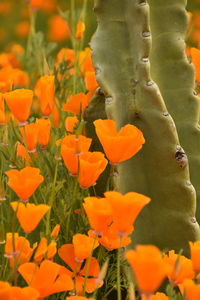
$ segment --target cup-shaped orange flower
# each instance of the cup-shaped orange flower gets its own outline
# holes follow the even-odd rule
[[[144,206],[148,204],[150,202],[150,198],[138,193],[132,192],[126,193],[128,194],[123,195],[118,192],[112,191],[105,193],[105,196],[108,200],[111,206],[113,213],[112,212],[113,222],[113,229],[115,228],[116,231],[118,235],[122,235],[122,236],[130,234],[133,230],[133,224],[136,218]]]
[[[7,282],[0,281],[0,300],[38,300],[39,296],[39,294],[37,290],[32,287],[26,287],[22,288],[15,286],[9,286],[11,285]]]
[[[75,128],[78,123],[78,118],[75,116],[68,116],[70,117],[66,117],[65,122],[65,129],[69,132],[73,133]]]
[[[37,125],[38,123],[38,144],[43,146],[47,146],[47,145],[49,142],[51,126],[50,120],[48,119],[41,119],[43,118],[35,120]]]
[[[36,147],[38,139],[38,133],[39,127],[38,123],[30,123],[20,128],[20,132],[22,136],[23,141],[29,153],[30,152],[34,152],[36,151]]]
[[[82,261],[90,256],[93,250],[98,247],[99,243],[98,242],[94,237],[90,237],[86,235],[82,234],[75,234],[72,241],[74,246],[74,250],[75,256],[77,260]]]
[[[69,171],[72,175],[76,175],[78,172],[78,156],[80,156],[80,154],[85,152],[88,151],[92,141],[93,140],[82,135],[74,136],[76,135],[67,135],[62,141],[61,150],[61,154],[64,161],[65,165]]]
[[[67,297],[66,300],[96,300],[93,298],[88,298],[80,296],[69,296],[71,297]]]
[[[142,295],[141,300],[170,300],[170,299],[167,295],[163,293],[157,292],[156,294],[149,296],[151,297],[147,297],[144,295]]]
[[[83,188],[89,188],[89,187],[94,185],[96,182],[101,173],[105,170],[106,167],[108,162],[103,153],[99,152],[89,152],[89,151],[84,153],[79,156],[80,166],[78,177],[78,181],[80,186]]]
[[[30,247],[30,243],[29,242],[25,237],[21,236],[20,237],[18,233],[14,233],[14,241],[15,249],[13,249],[13,234],[11,233],[7,233],[6,236],[5,253],[5,257],[9,259],[10,265],[12,268],[14,265],[14,260],[17,265],[19,265],[28,262],[30,259],[36,246],[36,244],[33,245],[33,248]]]
[[[195,284],[195,282],[193,280],[187,279],[185,281],[184,279],[183,286],[185,291],[186,297],[186,298],[183,299],[192,300],[199,300],[200,298],[200,284]]]
[[[55,263],[48,260],[44,260],[40,265],[40,267],[39,267],[34,263],[26,263],[20,266],[18,269],[19,272],[27,283],[29,285],[30,285],[38,291],[40,295],[40,298],[44,298],[50,295],[64,291],[67,291],[73,289],[73,282],[70,276],[66,275],[67,274],[60,275],[61,266]]]
[[[36,84],[35,90],[35,94],[36,94],[40,102],[40,105],[42,113],[45,116],[49,116],[51,113],[53,109],[54,105],[55,89],[54,76],[50,75],[46,75],[41,77],[40,77]]]
[[[10,110],[19,122],[23,123],[26,122],[30,114],[30,111],[33,98],[33,91],[28,89],[18,89],[4,94],[4,97],[8,106]]]
[[[195,68],[195,77],[197,82],[200,82],[200,70],[199,72],[200,68],[199,70],[200,66],[200,50],[196,48],[191,48],[190,50],[190,54],[192,58],[192,63],[194,64]]]
[[[41,220],[48,211],[50,208],[50,206],[43,204],[36,205],[34,204],[29,203],[25,204],[21,202],[12,202],[10,203],[13,209],[16,213],[17,218],[24,232],[29,233],[33,231],[38,225]]]
[[[83,93],[80,93],[69,97],[67,100],[67,102],[63,105],[62,110],[65,111],[70,112],[76,115],[80,115],[78,114],[82,113],[82,115],[85,109],[88,105],[88,99],[87,95]]]
[[[59,250],[58,248],[58,253],[61,258],[68,266],[72,271],[70,271],[67,269],[63,267],[62,272],[64,274],[68,274],[74,278],[75,278],[74,283],[74,289],[76,290],[77,294],[81,294],[83,289],[84,283],[84,281],[87,271],[86,272],[88,261],[87,259],[84,267],[82,267],[82,262],[78,261],[76,258],[73,244],[64,244]],[[93,257],[92,256],[90,263],[87,276],[86,287],[86,292],[91,293],[101,285],[97,283],[97,278],[99,274],[100,270],[100,267],[98,261]]]
[[[168,278],[173,285],[175,285],[182,284],[185,279],[193,279],[195,274],[194,274],[192,262],[191,260],[182,255],[176,254],[174,250],[170,250],[169,253],[164,256],[164,260],[169,266],[168,275],[167,273]]]
[[[116,128],[116,123],[112,120],[104,120],[101,119],[94,121],[94,123],[97,135],[103,147],[105,153],[111,164],[116,164],[123,161],[130,159],[134,155],[141,149],[145,141],[142,132],[138,128],[133,125],[129,124],[121,128],[119,133]]]
[[[60,42],[64,41],[69,38],[70,34],[69,26],[68,25],[66,21],[59,15],[53,15],[49,20],[49,26],[48,37],[50,41],[56,42]]]
[[[84,76],[85,83],[87,90],[92,91],[96,90],[96,89],[98,86],[98,84],[96,80],[95,74],[94,70],[93,72],[89,71],[91,72],[86,72]]]
[[[51,233],[51,236],[52,240],[55,240],[57,237],[60,231],[60,224],[57,224],[53,229]]]
[[[79,21],[76,26],[76,33],[75,35],[76,39],[81,40],[83,38],[83,34],[85,30],[85,23],[81,21]]]
[[[137,283],[140,290],[144,295],[149,295],[158,289],[165,277],[167,276],[168,266],[164,261],[161,254],[160,250],[156,247],[152,245],[137,245],[135,250],[131,250],[126,252],[125,256],[131,266],[136,278]]]
[[[105,231],[112,221],[112,209],[110,204],[106,198],[89,197],[85,197],[84,200],[83,206],[85,210],[87,216],[91,227],[98,235],[102,235],[102,232]]]
[[[193,268],[194,271],[199,273],[200,271],[200,241],[196,241],[198,242],[189,242],[191,258],[192,262]]]
[[[34,257],[34,261],[37,263],[41,263],[41,261],[45,258],[49,259],[50,261],[54,257],[57,251],[57,246],[56,242],[52,241],[51,241],[49,245],[47,244],[47,240],[44,236],[43,238],[41,238],[40,242],[35,252]]]
[[[6,121],[6,117],[4,107],[4,98],[2,93],[0,93],[0,125],[5,124]]]
[[[30,198],[35,191],[39,185],[43,182],[44,178],[40,173],[40,169],[31,167],[26,167],[21,170],[20,171],[15,169],[10,170],[4,173],[9,177],[8,183],[9,187],[14,190],[17,195],[21,200],[26,201]]]

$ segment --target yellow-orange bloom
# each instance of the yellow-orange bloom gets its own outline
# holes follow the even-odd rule
[[[50,208],[50,206],[43,204],[36,205],[34,204],[28,203],[25,205],[24,203],[20,202],[12,202],[10,203],[13,209],[16,213],[17,218],[24,232],[29,233],[33,231],[36,228],[43,217],[48,211]]]
[[[53,229],[51,233],[51,237],[54,241],[56,239],[59,233],[60,229],[60,225],[58,223]]]
[[[98,247],[99,244],[98,241],[93,238],[83,234],[74,234],[72,242],[74,246],[74,251],[76,259],[77,259],[80,261],[81,261],[89,257],[94,249]]]
[[[68,116],[67,118],[66,116],[65,123],[65,129],[69,132],[73,133],[75,128],[78,123],[78,118],[75,116]]]
[[[33,92],[32,90],[24,89],[18,89],[4,94],[4,97],[9,108],[18,121],[22,123],[27,121],[28,118],[30,113],[30,110],[33,98]]]
[[[66,21],[62,17],[58,15],[53,15],[49,20],[49,29],[48,36],[50,41],[56,42],[60,42],[64,41],[69,38],[70,34],[69,26],[68,25]]]
[[[67,100],[67,102],[63,105],[62,110],[65,111],[70,112],[76,115],[79,115],[81,111],[82,114],[82,116],[85,109],[88,105],[89,104],[87,95],[83,93],[80,93],[69,97]]]
[[[15,191],[15,192],[21,200],[26,201],[29,199],[40,184],[41,183],[43,182],[44,178],[43,176],[38,173],[40,173],[40,169],[31,167],[25,167],[25,168],[19,171],[20,170],[13,169],[6,172],[5,173],[8,177],[9,178],[8,183],[9,187]]]
[[[193,280],[189,279],[185,279],[187,280],[184,280],[183,285],[185,291],[186,297],[186,298],[183,299],[192,300],[199,300],[200,298],[200,284],[195,284]]]
[[[192,61],[195,67],[195,77],[197,82],[200,82],[200,50],[196,48],[191,48],[190,50],[190,54],[192,58]]]
[[[168,296],[163,293],[157,292],[156,294],[149,296],[151,297],[147,297],[144,295],[142,295],[141,300],[170,300]]]
[[[194,271],[196,272],[200,272],[200,241],[195,241],[197,242],[192,243],[194,242],[189,242],[190,248],[191,257],[193,268]]]
[[[52,260],[55,255],[57,251],[57,246],[56,242],[52,241],[51,241],[49,245],[47,245],[47,240],[44,236],[43,238],[41,238],[40,242],[36,250],[34,257],[34,261],[37,263],[41,263],[41,261],[45,258]]]
[[[44,119],[40,118],[42,119],[36,119],[36,123],[38,126],[38,144],[43,146],[47,146],[47,145],[49,142],[51,126],[50,120],[48,119]]]
[[[20,132],[22,136],[23,142],[25,145],[29,153],[30,152],[35,152],[38,140],[38,136],[39,124],[37,123],[31,123],[21,127],[20,128]]]
[[[137,283],[140,290],[143,294],[149,295],[158,289],[165,277],[167,276],[168,266],[164,261],[161,254],[160,250],[156,247],[152,245],[137,245],[134,250],[127,251],[125,256],[131,266],[136,278]]]
[[[92,141],[93,140],[82,135],[78,135],[77,137],[74,135],[67,135],[62,141],[61,150],[61,154],[64,161],[65,165],[69,171],[72,175],[76,175],[78,172],[78,156],[80,156],[80,154],[85,152],[88,151]]]
[[[78,179],[79,185],[83,188],[87,188],[95,184],[97,180],[100,175],[105,169],[107,165],[108,162],[103,153],[99,152],[85,152],[79,156],[80,167],[78,175]]]
[[[73,289],[73,282],[71,278],[67,275],[65,274],[60,275],[61,266],[53,262],[46,260],[44,260],[39,267],[34,263],[26,263],[20,266],[18,269],[19,272],[27,283],[29,285],[30,285],[38,291],[40,295],[40,298],[44,298],[50,295],[64,291],[67,291]]]
[[[167,274],[168,278],[172,284],[177,285],[183,283],[184,280],[187,279],[193,279],[194,277],[194,273],[193,269],[192,262],[191,260],[182,255],[175,254],[175,252],[174,250],[170,250],[167,256],[166,254],[163,259],[169,266],[170,267]]]
[[[80,296],[70,296],[65,299],[67,300],[96,300],[93,298],[88,298]]]
[[[45,76],[40,77],[36,84],[35,89],[35,93],[38,98],[40,102],[40,107],[43,115],[45,116],[49,116],[52,112],[54,106],[55,90],[54,76],[49,75],[45,75]]]
[[[136,218],[144,206],[148,204],[150,202],[150,198],[138,193],[132,192],[126,193],[128,194],[123,195],[118,192],[112,191],[105,193],[105,196],[108,200],[112,209],[113,227],[116,231],[118,235],[126,235],[130,234],[133,230],[133,224]]]
[[[87,196],[84,200],[83,206],[85,210],[87,216],[91,227],[97,234],[101,235],[103,231],[107,229],[107,227],[111,224],[112,220],[112,209],[110,204],[106,198],[88,197]]]
[[[11,233],[7,233],[6,236],[5,253],[5,257],[7,257],[9,259],[11,267],[13,267],[16,262],[18,266],[19,265],[29,261],[32,255],[34,250],[36,247],[36,242],[33,246],[33,248],[30,247],[30,243],[29,242],[25,237],[21,236],[20,237],[18,233],[14,233],[14,240],[13,238],[13,234]],[[14,241],[15,248],[13,248],[13,239]]]
[[[26,287],[22,288],[15,286],[9,286],[11,285],[7,282],[0,281],[0,300],[38,300],[39,298],[39,294],[37,290],[32,287]]]
[[[85,23],[80,21],[77,23],[76,30],[76,34],[75,35],[76,39],[81,40],[83,38],[83,34],[85,30]]]
[[[87,90],[92,91],[96,90],[96,89],[98,86],[98,84],[96,80],[95,72],[93,71],[94,72],[89,71],[91,72],[86,72],[84,76],[85,83]]]
[[[142,147],[145,141],[142,132],[138,128],[133,125],[129,124],[121,128],[117,133],[116,124],[113,120],[103,120],[99,119],[99,120],[94,121],[94,123],[97,135],[103,147],[105,154],[112,164],[116,164],[123,161],[127,160],[137,153]]]

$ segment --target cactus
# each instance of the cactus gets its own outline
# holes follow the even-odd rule
[[[187,15],[185,10],[186,0],[179,0],[175,2],[168,0],[164,1],[152,0],[148,0],[150,7],[151,22],[152,40],[151,63],[152,76],[158,85],[166,105],[175,122],[181,144],[186,152],[188,157],[191,181],[195,188],[197,195],[197,214],[196,212],[197,221],[200,222],[200,186],[199,182],[200,170],[200,127],[199,123],[200,115],[200,99],[196,96],[193,65],[189,63],[185,53],[185,44],[184,40],[187,26]]]
[[[119,191],[125,193],[131,191],[139,192],[151,197],[152,201],[143,211],[136,221],[133,237],[133,243],[154,244],[163,249],[174,249],[179,251],[182,247],[187,255],[189,240],[196,240],[200,238],[199,226],[195,218],[196,193],[190,181],[187,157],[180,144],[174,122],[168,112],[158,87],[155,82],[151,80],[149,57],[151,42],[151,36],[149,24],[149,6],[145,0],[95,0],[94,10],[97,16],[98,26],[91,43],[93,54],[93,61],[96,72],[96,77],[107,98],[106,107],[108,113],[117,123],[119,128],[128,123],[134,124],[143,132],[146,142],[143,148],[135,157],[119,165],[118,170],[119,174],[117,182]]]

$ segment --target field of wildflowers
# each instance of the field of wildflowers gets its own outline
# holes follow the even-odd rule
[[[105,99],[103,91],[96,79],[90,46],[90,41],[97,27],[92,0],[0,0],[0,300],[37,300],[41,299],[70,300],[98,299],[137,300],[200,300],[200,241],[192,241],[188,238],[188,255],[184,253],[184,249],[159,249],[156,245],[142,244],[133,245],[134,222],[142,210],[152,202],[151,197],[132,190],[127,193],[121,193],[117,186],[118,166],[142,151],[148,139],[139,128],[130,123],[119,128],[114,120],[105,111]],[[188,60],[195,65],[196,93],[200,90],[200,0],[189,0],[187,8],[189,21],[187,30],[186,53]],[[94,100],[98,103],[97,110],[93,110]]]

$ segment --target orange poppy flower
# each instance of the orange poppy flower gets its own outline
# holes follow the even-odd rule
[[[43,146],[47,146],[47,145],[49,142],[51,126],[50,120],[48,119],[44,119],[40,118],[42,119],[36,119],[36,123],[38,126],[38,144]]]
[[[4,97],[8,106],[10,110],[19,122],[23,123],[26,122],[29,116],[30,112],[30,110],[33,98],[33,92],[32,90],[24,89],[18,89],[4,94]]]
[[[64,291],[67,291],[73,289],[73,284],[72,280],[68,275],[64,274],[60,275],[61,266],[55,263],[48,260],[44,260],[40,265],[40,267],[39,267],[34,263],[26,263],[22,265],[18,268],[18,271],[22,276],[27,283],[29,285],[30,285],[38,291],[40,295],[40,298],[44,298],[50,295]]]
[[[38,141],[38,137],[39,125],[38,123],[31,123],[24,126],[19,129],[22,136],[23,142],[24,143],[26,147],[28,152],[36,152],[36,146]]]
[[[87,216],[91,227],[98,235],[102,235],[102,232],[105,231],[112,221],[112,209],[110,204],[106,198],[89,197],[85,197],[84,200],[83,206],[85,210]]]
[[[49,26],[48,37],[50,41],[56,42],[60,42],[64,41],[69,38],[70,34],[70,32],[69,27],[66,21],[62,17],[58,15],[53,15],[49,20]]]
[[[31,157],[30,156],[27,152],[26,148],[19,142],[17,142],[16,145],[16,157],[21,157],[22,160],[26,160],[27,159],[29,161],[31,161]]]
[[[0,300],[38,300],[39,296],[39,294],[37,290],[32,287],[26,287],[22,288],[15,286],[12,287],[8,282],[6,282],[0,281]]]
[[[75,35],[76,39],[81,40],[83,38],[83,34],[85,31],[85,23],[80,21],[79,21],[76,26],[76,33]]]
[[[71,297],[67,297],[66,300],[96,300],[93,298],[88,298],[80,296],[69,296]]]
[[[58,223],[53,229],[51,233],[51,237],[54,241],[56,239],[59,233],[60,229],[60,225]]]
[[[94,239],[94,237],[90,237],[86,235],[82,234],[75,234],[73,237],[72,244],[73,242],[75,256],[78,261],[82,261],[90,256],[92,251],[96,248],[97,248],[99,244],[97,240]]]
[[[89,48],[85,48],[84,50],[80,52],[79,57],[79,66],[82,73],[85,74],[87,72],[93,72],[95,71],[93,65],[91,55],[91,49]]]
[[[6,119],[4,107],[4,98],[2,93],[0,93],[0,125],[4,125],[6,121]]]
[[[45,76],[40,77],[36,84],[35,89],[35,93],[38,98],[40,102],[40,107],[43,115],[45,116],[49,116],[52,112],[54,105],[55,89],[54,76],[49,75],[45,75]]]
[[[154,291],[158,289],[165,277],[167,276],[168,266],[164,261],[161,254],[160,250],[156,247],[151,245],[137,245],[135,250],[131,250],[126,252],[125,256],[129,263],[135,275],[138,286],[141,292],[142,293],[148,296],[150,296]]]
[[[193,279],[195,274],[194,273],[193,269],[192,262],[191,260],[182,255],[175,254],[174,250],[170,250],[167,256],[166,254],[163,259],[170,267],[167,274],[168,278],[173,285],[177,285],[183,283],[184,280],[187,279]]]
[[[97,180],[100,175],[105,169],[107,165],[108,162],[103,153],[99,152],[85,152],[79,156],[80,167],[78,175],[78,181],[80,186],[85,189],[95,184]]]
[[[30,0],[30,7],[33,9],[37,9],[41,8],[43,0]]]
[[[41,238],[40,242],[36,250],[34,257],[34,261],[37,263],[41,263],[41,261],[45,258],[52,260],[55,255],[57,251],[57,246],[56,242],[52,241],[51,241],[49,245],[47,245],[47,239],[43,237],[44,238]]]
[[[43,204],[36,205],[34,204],[28,203],[25,205],[24,203],[20,202],[12,202],[10,203],[13,209],[16,213],[17,218],[24,232],[29,233],[35,229],[36,228],[43,217],[48,211],[50,208],[50,206]]]
[[[145,205],[146,205],[150,202],[150,198],[138,193],[132,192],[126,193],[128,194],[123,195],[118,192],[112,191],[108,192],[107,191],[104,195],[108,200],[112,209],[113,227],[116,231],[118,235],[122,235],[122,236],[130,234],[133,230],[133,224],[136,218]],[[125,218],[123,217],[126,216]]]
[[[88,262],[88,260],[87,259],[85,265],[82,269],[82,262],[77,261],[76,258],[73,244],[64,244],[59,250],[58,248],[58,253],[62,260],[67,264],[71,271],[70,271],[64,267],[63,268],[61,274],[67,274],[74,278],[75,278],[74,283],[74,288],[78,294],[81,294],[83,289],[84,281],[86,274],[86,270]],[[87,280],[86,283],[86,291],[87,293],[91,293],[101,285],[97,285],[96,281],[100,271],[100,267],[97,260],[93,257],[92,256],[91,261],[89,267]]]
[[[185,281],[184,279],[183,285],[186,296],[184,299],[191,300],[199,300],[200,298],[200,284],[195,284],[195,282],[193,280],[187,279]]]
[[[27,38],[30,31],[30,22],[26,20],[22,21],[20,21],[15,27],[15,33],[18,37],[23,38]]]
[[[94,121],[94,123],[97,135],[103,147],[105,153],[108,159],[110,160],[111,164],[116,164],[123,161],[127,160],[137,153],[142,147],[145,141],[142,132],[138,128],[133,125],[129,124],[121,128],[117,133],[116,124],[113,120],[103,120],[99,119],[99,120]]]
[[[83,116],[83,114],[85,109],[88,105],[89,104],[87,95],[83,93],[80,93],[69,97],[67,100],[67,102],[63,105],[62,110],[65,111],[70,112],[76,115],[79,115],[81,112]]]
[[[192,243],[194,242],[189,242],[191,257],[193,268],[194,271],[199,273],[200,271],[200,241],[195,241],[197,242]]]
[[[74,65],[75,55],[74,50],[72,49],[67,48],[63,48],[58,52],[57,57],[57,64],[63,63],[61,62],[63,61],[67,61],[69,65],[69,66],[73,66]]]
[[[93,72],[89,71],[91,72],[86,72],[84,76],[85,84],[87,90],[92,91],[96,90],[96,89],[98,86],[98,84],[96,80],[95,72]]]
[[[167,295],[163,293],[157,292],[156,294],[149,296],[151,297],[147,297],[144,295],[142,295],[141,300],[170,300],[170,299]]]
[[[34,250],[36,247],[36,242],[33,246],[33,248],[30,247],[30,243],[29,242],[25,237],[21,236],[20,237],[18,233],[14,233],[14,243],[15,247],[13,250],[13,234],[11,233],[7,233],[6,235],[5,254],[4,256],[9,259],[10,265],[12,267],[14,267],[14,264],[20,265],[29,261],[32,255]],[[15,252],[14,250],[15,248]]]
[[[61,154],[64,161],[65,165],[69,171],[72,175],[76,175],[78,172],[78,156],[80,156],[80,154],[85,152],[88,151],[92,141],[93,140],[82,135],[78,135],[77,137],[74,135],[67,135],[62,141],[61,150]]]
[[[15,169],[10,170],[4,173],[9,177],[8,183],[9,187],[15,191],[15,192],[21,200],[26,201],[29,199],[40,184],[41,183],[43,182],[44,178],[43,176],[38,173],[40,173],[40,169],[31,167],[26,167],[21,170],[20,171]]]
[[[191,48],[190,50],[190,54],[192,58],[192,61],[195,67],[195,75],[196,75],[195,77],[197,82],[200,82],[200,50],[196,48]]]
[[[54,127],[55,128],[59,128],[60,124],[60,113],[56,105],[53,107],[52,116],[52,123]]]
[[[75,116],[68,116],[67,118],[66,116],[65,123],[65,128],[67,131],[72,133],[72,131],[73,133],[76,126],[78,123],[78,118]]]

